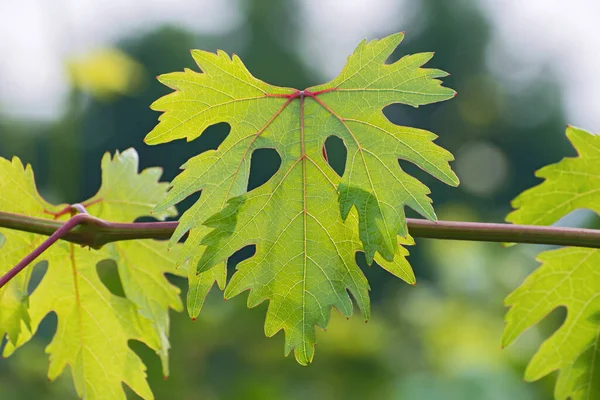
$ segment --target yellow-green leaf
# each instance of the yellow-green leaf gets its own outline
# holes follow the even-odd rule
[[[567,307],[567,317],[562,325],[540,348],[531,361],[526,371],[526,380],[537,380],[556,370],[560,372],[555,391],[556,399],[600,399],[600,354],[598,348],[600,337],[600,303],[597,298],[600,293],[600,249],[562,248],[541,253],[537,259],[543,264],[516,290],[506,300],[506,305],[511,307],[507,314],[503,344],[508,345],[525,330],[538,322],[558,307]],[[564,159],[558,163],[542,168],[535,175],[545,179],[543,183],[522,193],[514,200],[513,205],[517,209],[507,216],[507,220],[515,223],[543,225],[551,224],[572,211],[585,208],[600,214],[600,137],[575,127],[568,127],[567,136],[577,151],[578,157]]]
[[[385,62],[404,37],[399,32],[381,40],[363,41],[350,57],[340,76],[327,84],[303,90],[275,87],[253,77],[237,56],[194,50],[192,55],[202,72],[188,70],[162,75],[159,80],[176,91],[154,102],[151,108],[163,112],[159,124],[145,138],[147,144],[157,144],[179,139],[194,140],[213,124],[226,121],[231,127],[230,134],[218,148],[198,155],[187,162],[164,201],[157,208],[158,212],[199,191],[203,192],[196,204],[184,214],[172,239],[173,244],[189,231],[180,262],[188,261],[200,273],[192,301],[197,304],[215,280],[224,281],[226,258],[245,245],[256,245],[256,254],[240,264],[224,292],[228,298],[249,289],[248,305],[253,307],[269,299],[265,330],[268,337],[283,329],[286,333],[286,354],[294,348],[298,362],[305,364],[313,359],[315,337],[314,325],[326,328],[332,306],[348,317],[353,309],[350,291],[366,319],[369,315],[368,282],[355,261],[355,253],[364,250],[368,262],[377,261],[392,273],[412,282],[415,278],[403,257],[408,253],[398,245],[398,236],[408,236],[403,207],[408,206],[430,219],[435,219],[428,188],[400,168],[398,158],[409,161],[448,184],[455,185],[459,182],[449,166],[451,154],[433,143],[434,133],[393,124],[382,113],[383,108],[393,103],[403,103],[414,107],[452,98],[456,92],[442,86],[438,78],[448,75],[441,70],[421,68],[432,57],[432,53],[409,55],[389,65]],[[267,183],[251,191],[246,191],[252,153],[259,148],[274,148],[282,159],[279,169]],[[328,136],[338,136],[349,150],[344,175],[340,178],[324,158],[322,150]]]
[[[29,296],[28,287],[32,266],[27,268],[0,291],[0,337],[8,334],[9,341],[4,350],[4,356],[8,356],[31,339],[43,319],[50,313],[55,313],[58,321],[57,331],[46,351],[50,356],[49,380],[55,379],[69,365],[79,395],[87,399],[125,399],[122,383],[126,384],[142,397],[148,399],[153,397],[146,380],[145,367],[141,360],[129,347],[129,340],[138,340],[156,351],[162,360],[164,374],[168,374],[168,358],[169,309],[183,310],[179,290],[166,279],[165,273],[182,274],[175,269],[175,258],[179,250],[179,245],[167,252],[167,243],[149,240],[118,242],[96,250],[61,241],[55,244],[38,259],[48,261],[48,268],[40,283]],[[149,215],[157,200],[166,193],[167,183],[158,183],[161,173],[160,169],[152,168],[138,173],[138,156],[134,149],[130,149],[111,158],[107,153],[102,161],[102,187],[96,196],[86,202],[90,214],[103,219],[122,222],[133,222],[136,218]],[[54,216],[66,206],[53,206],[44,201],[37,192],[31,167],[24,167],[17,157],[10,161],[0,158],[0,207],[3,211],[63,221],[70,215]],[[0,233],[6,238],[0,250],[0,272],[4,273],[43,241],[44,236],[2,229]],[[97,266],[103,260],[113,260],[117,265],[125,298],[112,294],[98,277]],[[154,216],[161,219],[176,214],[174,207]]]

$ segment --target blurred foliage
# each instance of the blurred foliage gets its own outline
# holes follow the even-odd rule
[[[131,94],[138,90],[144,76],[144,72],[143,67],[136,62],[124,52],[114,48],[106,48],[92,51],[91,53],[79,58],[68,60],[67,64],[72,82],[75,88],[88,93],[94,97],[100,99],[110,99],[118,96]]]
[[[381,398],[386,399],[550,399],[554,378],[527,385],[521,380],[526,363],[540,341],[556,328],[562,316],[559,312],[525,335],[517,344],[500,352],[504,308],[501,300],[535,267],[533,247],[519,246],[506,251],[497,245],[420,240],[410,249],[418,283],[414,288],[391,277],[387,272],[362,265],[372,288],[373,314],[369,324],[356,317],[347,320],[334,311],[327,333],[318,332],[318,353],[312,366],[304,368],[282,355],[283,335],[266,340],[263,331],[264,305],[247,311],[244,296],[224,302],[218,292],[212,293],[198,319],[193,324],[184,312],[172,315],[171,378],[163,380],[158,357],[140,343],[131,344],[149,365],[150,383],[158,399],[298,399],[302,398],[345,399]],[[394,104],[384,111],[394,123],[431,130],[441,136],[436,143],[450,150],[458,158],[454,165],[463,183],[458,189],[449,188],[409,165],[401,166],[429,186],[440,218],[488,221],[502,220],[514,195],[537,183],[531,171],[571,154],[563,134],[565,124],[558,85],[542,74],[516,87],[505,84],[489,70],[487,53],[491,35],[489,24],[475,1],[420,0],[419,16],[408,26],[387,27],[385,32],[374,32],[372,38],[407,29],[406,40],[393,58],[422,51],[436,51],[432,66],[453,73],[444,82],[460,94],[453,101],[414,109]],[[47,200],[73,203],[93,195],[101,180],[97,163],[105,151],[135,147],[140,154],[141,167],[163,165],[166,179],[172,179],[183,162],[199,152],[217,147],[229,130],[223,123],[210,129],[192,143],[177,142],[153,147],[143,145],[142,138],[156,125],[158,114],[148,109],[151,102],[170,91],[151,78],[133,92],[106,99],[73,88],[61,118],[52,125],[0,118],[0,156],[16,155],[33,164]],[[273,0],[254,0],[243,3],[246,23],[237,30],[220,36],[197,36],[168,25],[121,42],[118,48],[150,77],[186,67],[195,68],[189,53],[190,48],[222,49],[239,54],[254,75],[273,84],[302,88],[318,83],[303,61],[292,39],[298,37],[298,4]],[[0,364],[0,399],[74,399],[69,376],[53,384],[46,383],[47,357],[42,351],[55,329],[55,317],[49,317],[42,325],[38,339]],[[252,169],[253,180],[269,174],[266,162]],[[344,155],[339,145],[328,150],[330,158],[338,159]],[[180,208],[188,207],[194,201],[189,199]],[[231,268],[239,261],[239,257],[230,261]]]

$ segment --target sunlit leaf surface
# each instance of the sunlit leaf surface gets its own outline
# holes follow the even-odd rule
[[[404,37],[401,32],[381,40],[360,43],[337,78],[328,83],[301,91],[272,86],[253,77],[237,56],[196,50],[191,53],[202,72],[188,70],[162,75],[159,80],[176,91],[154,102],[151,108],[163,112],[158,125],[144,140],[149,144],[159,144],[178,139],[195,140],[210,126],[223,121],[231,125],[231,132],[218,149],[203,153],[187,161],[163,202],[157,208],[158,212],[201,190],[201,197],[182,217],[171,243],[176,242],[189,231],[180,262],[190,262],[192,297],[188,299],[193,317],[200,309],[204,296],[216,280],[222,288],[226,280],[225,260],[246,245],[256,245],[256,254],[240,264],[224,292],[229,298],[249,289],[248,306],[253,307],[269,299],[265,330],[269,337],[283,329],[286,333],[286,355],[294,348],[297,361],[304,365],[313,359],[315,338],[314,325],[326,328],[332,306],[348,317],[354,309],[350,293],[365,317],[369,317],[369,285],[354,259],[357,252],[364,251],[369,264],[374,260],[392,273],[412,283],[414,276],[404,257],[407,253],[397,242],[408,235],[403,207],[408,206],[430,219],[435,219],[428,188],[400,168],[398,159],[408,160],[447,184],[458,185],[458,180],[448,165],[452,154],[432,143],[436,136],[428,131],[392,124],[382,113],[383,108],[396,102],[416,107],[452,98],[456,92],[442,86],[438,78],[448,75],[441,70],[420,68],[433,57],[433,52],[406,56],[391,64],[385,62]],[[279,169],[265,184],[247,192],[247,187],[252,153],[259,148],[274,148],[282,159]],[[344,175],[339,177],[324,158],[323,145],[329,136],[341,137],[348,151]]]
[[[537,380],[558,369],[559,375],[555,391],[557,399],[600,399],[600,302],[598,298],[600,291],[600,250],[584,248],[562,248],[541,253],[537,259],[543,264],[514,292],[506,300],[506,304],[511,307],[507,315],[503,344],[508,345],[526,329],[537,323],[558,307],[567,307],[567,317],[563,324],[549,339],[544,342],[529,364],[526,373],[526,380]],[[564,159],[558,163],[540,169],[535,176],[545,179],[543,183],[522,193],[512,202],[516,209],[506,218],[513,223],[545,225],[551,224],[572,211],[584,208],[600,213],[600,137],[575,127],[568,127],[567,136],[577,151],[578,157]]]
[[[30,293],[29,285],[33,267],[29,267],[0,290],[0,337],[9,336],[3,355],[8,356],[31,339],[43,319],[50,313],[56,313],[58,323],[57,330],[46,351],[50,357],[49,379],[54,380],[69,365],[78,394],[87,399],[124,399],[123,382],[145,399],[154,398],[146,380],[146,368],[139,357],[129,347],[128,341],[137,340],[155,350],[162,360],[164,374],[168,376],[169,322],[169,309],[183,310],[179,290],[166,279],[165,273],[180,274],[175,268],[175,260],[179,245],[167,252],[167,243],[150,240],[116,242],[96,250],[61,241],[53,245],[37,261],[47,261],[48,268],[39,285]],[[120,154],[105,155],[102,161],[102,185],[97,195],[85,202],[91,215],[114,222],[132,222],[138,217],[150,215],[151,210],[167,190],[167,184],[158,182],[162,172],[160,168],[151,168],[138,173],[138,155],[132,148]],[[37,192],[31,167],[25,167],[17,157],[11,161],[0,158],[0,208],[3,211],[51,219],[66,206],[54,206],[44,201]],[[0,272],[4,273],[40,244],[46,237],[24,232],[0,229],[5,241],[0,250]],[[113,260],[116,264],[125,297],[114,295],[100,279],[97,268],[100,261]],[[176,215],[174,207],[151,215],[160,219]],[[67,213],[55,219],[64,220],[70,218]]]

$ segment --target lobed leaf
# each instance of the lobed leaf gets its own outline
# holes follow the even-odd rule
[[[46,350],[50,357],[49,379],[54,380],[69,365],[78,394],[87,399],[125,399],[122,381],[144,399],[154,398],[146,380],[145,367],[141,360],[129,347],[129,340],[138,340],[156,351],[162,361],[164,374],[168,376],[168,358],[169,308],[180,311],[183,307],[179,295],[179,289],[166,280],[165,273],[182,274],[175,269],[175,258],[180,246],[171,249],[172,254],[167,253],[167,243],[150,240],[111,243],[98,250],[83,248],[67,242],[57,242],[38,259],[48,261],[48,268],[40,283],[30,295],[28,288],[33,267],[28,268],[0,290],[0,337],[9,336],[3,355],[8,356],[31,339],[36,332],[41,321],[50,313],[55,313],[58,321],[57,332]],[[166,192],[167,184],[158,182],[162,171],[156,167],[138,173],[138,156],[134,149],[130,149],[111,158],[107,153],[102,160],[102,186],[97,195],[85,203],[90,214],[103,219],[122,222],[132,222],[139,217],[149,215],[157,200]],[[10,161],[0,158],[0,210],[49,219],[67,220],[68,215],[59,215],[64,206],[54,206],[45,202],[37,192],[31,167],[24,167],[18,157]],[[5,241],[0,250],[0,272],[4,273],[44,240],[42,236],[23,232],[0,229]],[[117,265],[125,298],[112,294],[99,279],[97,265],[103,260],[113,260]],[[175,208],[169,208],[153,216],[162,219],[176,214]]]
[[[448,75],[440,70],[420,68],[432,57],[432,53],[409,55],[392,64],[386,64],[387,59],[404,37],[399,33],[380,40],[361,43],[349,59],[340,76],[327,84],[303,90],[275,87],[253,77],[238,58],[219,51],[215,54],[194,50],[192,55],[202,72],[188,70],[162,75],[159,80],[176,91],[154,102],[151,108],[163,112],[159,123],[145,138],[147,144],[157,144],[184,138],[189,141],[201,135],[207,127],[224,121],[232,127],[230,133],[218,149],[203,153],[189,160],[156,211],[164,210],[194,193],[201,191],[200,199],[180,218],[180,224],[171,241],[175,243],[189,231],[179,263],[190,263],[190,314],[196,315],[206,294],[216,280],[222,288],[226,280],[225,262],[230,255],[246,245],[256,245],[256,254],[240,264],[224,292],[229,298],[249,289],[248,305],[252,307],[269,300],[264,333],[270,336],[283,329],[286,333],[286,355],[294,348],[297,361],[304,365],[312,360],[315,340],[314,325],[326,328],[332,306],[348,317],[353,309],[351,294],[365,317],[369,317],[368,282],[354,260],[356,253],[363,250],[370,265],[374,260],[395,275],[413,283],[415,277],[404,257],[409,253],[397,243],[408,235],[403,207],[408,206],[430,219],[435,219],[428,188],[400,168],[398,158],[406,159],[449,185],[458,185],[458,180],[448,165],[452,154],[434,144],[435,135],[424,130],[394,125],[382,113],[383,107],[395,103],[417,106],[453,98],[455,92],[442,86],[438,78]],[[269,181],[252,191],[246,191],[252,153],[259,148],[274,148],[282,159],[279,169]],[[344,176],[340,178],[323,157],[322,149],[329,135],[343,139],[348,152]],[[194,278],[195,264],[199,275]]]
[[[600,390],[598,346],[600,339],[600,303],[597,298],[600,293],[600,251],[596,249],[564,248],[540,253],[538,259],[542,264],[525,282],[506,299],[506,305],[511,307],[506,316],[506,326],[502,343],[507,346],[526,329],[536,324],[557,307],[567,307],[567,317],[563,324],[549,339],[544,342],[529,364],[524,377],[528,380],[537,380],[556,370],[560,370],[555,392],[557,399],[591,399],[600,397]],[[565,215],[577,209],[586,208],[600,214],[600,136],[569,126],[566,133],[578,153],[578,157],[562,159],[559,163],[543,167],[535,175],[545,179],[543,183],[522,193],[512,203],[517,209],[508,215],[507,220],[514,223],[544,225],[552,224]]]

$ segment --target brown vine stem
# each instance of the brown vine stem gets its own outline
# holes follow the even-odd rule
[[[170,238],[177,226],[178,221],[119,223],[102,220],[85,213],[78,214],[64,222],[9,213],[0,212],[0,228],[6,228],[49,236],[49,238],[0,279],[0,288],[59,239],[94,248],[99,248],[108,243],[126,240],[143,239],[155,239],[162,240]],[[446,221],[433,222],[428,220],[407,218],[409,233],[414,237],[454,240],[481,241],[508,243],[525,243],[600,248],[600,230],[591,229],[508,224],[502,223],[489,223]]]

